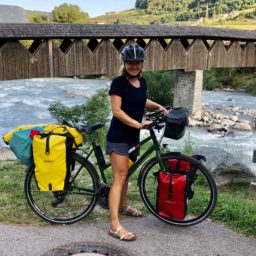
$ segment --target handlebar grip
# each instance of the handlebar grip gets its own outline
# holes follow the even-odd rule
[[[155,124],[154,123],[153,121],[152,123],[144,126],[143,129],[150,130],[153,128]]]

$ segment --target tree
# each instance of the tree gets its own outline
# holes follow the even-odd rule
[[[48,16],[46,15],[37,15],[33,17],[32,20],[33,23],[49,23],[50,22]]]
[[[52,21],[58,23],[84,23],[88,21],[89,17],[88,13],[84,12],[82,12],[79,6],[65,3],[55,8],[54,9],[52,12]]]
[[[137,9],[147,9],[148,5],[148,1],[146,0],[136,0],[135,7]]]

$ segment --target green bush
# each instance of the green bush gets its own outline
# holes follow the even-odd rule
[[[256,96],[256,78],[252,78],[245,82],[245,91],[249,93],[255,94]]]
[[[49,110],[53,118],[54,118],[60,123],[65,120],[73,124],[79,123],[92,124],[97,123],[101,123],[105,125],[105,129],[101,129],[97,131],[97,138],[100,144],[103,146],[105,145],[105,137],[110,114],[110,109],[108,97],[108,93],[107,89],[99,89],[93,97],[88,100],[85,104],[77,105],[69,107],[64,105],[60,102],[56,102],[50,105]]]
[[[171,71],[163,72],[144,72],[143,75],[145,78],[147,82],[148,87],[147,96],[150,99],[164,106],[171,105],[173,104],[174,90],[175,81],[176,73]]]
[[[255,83],[256,79],[255,74],[255,68],[212,68],[212,69],[205,71],[204,72],[203,85],[204,89],[208,90],[212,90],[216,88],[222,89],[223,88],[243,89],[244,87],[247,92],[256,94],[255,93]]]

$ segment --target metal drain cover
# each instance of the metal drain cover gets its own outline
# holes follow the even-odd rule
[[[95,243],[74,243],[76,244],[65,245],[54,249],[43,255],[41,256],[133,256],[138,255],[134,252],[132,253],[128,251],[123,248],[119,248],[111,244]]]
[[[78,253],[80,254],[75,254],[72,256],[102,256],[102,254],[99,254],[95,253],[97,254],[93,253]]]

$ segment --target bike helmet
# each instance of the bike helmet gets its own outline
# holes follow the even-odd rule
[[[137,44],[135,43],[128,45],[122,51],[121,55],[122,59],[124,62],[135,61],[144,61],[145,59],[145,54],[144,49]]]

